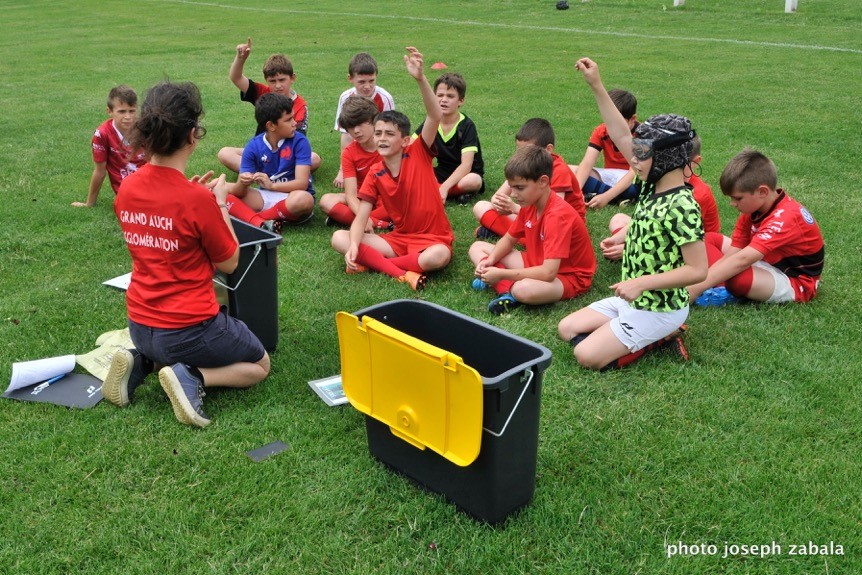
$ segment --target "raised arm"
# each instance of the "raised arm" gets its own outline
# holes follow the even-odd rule
[[[246,43],[237,45],[235,57],[230,67],[229,76],[232,82],[241,92],[245,93],[248,89],[250,80],[244,74],[244,66],[245,62],[250,55],[252,42],[249,36]]]
[[[583,74],[584,79],[593,91],[598,107],[611,139],[623,155],[628,159],[632,157],[632,136],[628,124],[614,104],[602,83],[597,64],[588,58],[580,58],[575,65],[575,69]]]
[[[404,55],[404,60],[408,71],[412,77],[417,80],[423,100],[426,111],[426,117],[421,135],[422,138],[429,147],[432,145],[435,139],[442,116],[438,101],[430,84],[424,74],[424,60],[423,55],[413,46],[405,48],[409,53]]]

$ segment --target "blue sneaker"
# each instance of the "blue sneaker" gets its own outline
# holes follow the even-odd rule
[[[488,304],[488,311],[495,315],[506,313],[522,305],[510,293],[506,293],[494,299]]]
[[[471,288],[475,290],[480,291],[487,289],[489,287],[488,284],[479,278],[474,278],[471,283]]]
[[[187,366],[181,363],[177,363],[172,366],[162,368],[159,373],[159,378],[161,385],[171,401],[176,418],[182,423],[199,427],[204,427],[210,423],[210,418],[202,411],[202,399],[205,395],[202,381],[193,375]]]
[[[695,305],[703,307],[720,307],[728,304],[739,303],[740,299],[731,294],[725,287],[714,287],[706,290],[694,301]]]
[[[136,388],[144,382],[145,378],[152,370],[152,363],[135,350],[129,350],[121,349],[116,352],[112,358],[110,366],[102,387],[103,397],[111,403],[119,407],[126,407],[131,403]]]

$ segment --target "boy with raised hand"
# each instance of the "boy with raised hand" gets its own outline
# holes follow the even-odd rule
[[[126,85],[118,85],[110,90],[107,100],[107,113],[109,118],[96,129],[92,139],[92,154],[94,167],[89,186],[86,202],[72,202],[73,207],[93,207],[96,203],[104,180],[107,175],[111,186],[116,195],[123,179],[146,163],[146,157],[142,150],[134,155],[128,140],[137,117],[137,96],[134,90]]]
[[[532,118],[525,122],[515,136],[517,149],[529,145],[539,146],[549,151],[553,159],[553,173],[550,183],[551,190],[570,204],[584,220],[586,211],[582,194],[575,178],[564,159],[554,152],[555,134],[552,126],[548,120],[541,118]],[[489,201],[478,201],[473,208],[473,212],[480,224],[475,233],[477,239],[490,239],[503,236],[508,230],[521,208],[510,200],[511,189],[505,181]]]
[[[715,233],[708,233],[705,240],[709,262],[707,279],[688,288],[697,305],[714,306],[732,302],[740,298],[769,303],[806,302],[815,296],[820,283],[825,251],[823,238],[818,225],[807,209],[777,187],[777,171],[773,162],[763,154],[747,148],[728,162],[719,180],[722,193],[730,198],[730,204],[740,212],[731,238]],[[714,287],[723,282],[725,287]]]
[[[269,221],[277,222],[274,227],[280,229],[281,222],[302,223],[311,218],[314,205],[314,191],[311,174],[311,147],[305,135],[297,131],[292,112],[293,100],[282,94],[270,93],[262,96],[255,106],[255,116],[258,123],[264,126],[265,132],[252,138],[244,148],[238,179],[233,187],[226,203],[231,215],[258,227]]]
[[[466,83],[462,75],[455,73],[445,73],[435,80],[433,88],[442,112],[442,118],[435,143],[438,154],[435,169],[435,175],[440,186],[439,190],[442,199],[457,198],[458,203],[465,203],[476,194],[484,192],[484,162],[476,127],[472,120],[461,112],[466,94]],[[416,130],[417,138],[423,127],[421,124]]]
[[[267,58],[262,69],[266,85],[252,81],[244,75],[244,65],[251,52],[253,42],[249,36],[246,43],[237,45],[236,54],[229,70],[229,76],[233,84],[239,89],[241,100],[255,105],[260,97],[268,93],[282,94],[293,100],[293,112],[298,132],[306,134],[308,126],[308,106],[304,98],[292,88],[296,78],[292,62],[283,54],[273,54]],[[235,172],[239,172],[243,148],[225,147],[218,151],[218,157],[224,166]],[[316,170],[321,161],[318,155],[313,153],[312,171]],[[255,134],[260,134],[266,129],[263,125],[258,124]]]
[[[427,114],[420,137],[411,141],[410,121],[404,114],[393,110],[380,113],[375,120],[374,137],[382,161],[372,167],[359,192],[360,207],[350,229],[336,231],[332,238],[332,247],[345,256],[347,274],[371,269],[388,275],[410,285],[415,290],[423,289],[426,279],[425,272],[442,269],[451,259],[454,236],[442,202],[433,168],[433,146],[442,113],[436,97],[424,73],[423,55],[414,47],[407,47],[408,54],[404,56],[407,70],[417,82]],[[366,234],[365,226],[378,197],[393,221],[394,230],[382,235]]]
[[[602,123],[593,130],[583,157],[579,164],[570,166],[575,175],[583,193],[587,206],[596,209],[604,207],[610,203],[619,204],[636,199],[637,189],[634,184],[635,174],[629,167],[628,160],[619,150],[609,135],[606,125]],[[613,89],[608,92],[611,99],[626,121],[632,133],[637,126],[637,100],[631,92],[619,89]],[[605,166],[601,168],[595,167],[596,162],[601,155]]]
[[[478,290],[491,285],[499,296],[489,303],[488,310],[497,316],[523,304],[533,305],[553,303],[585,293],[590,287],[596,267],[596,260],[585,223],[572,207],[551,190],[550,184],[554,159],[544,147],[524,146],[517,150],[505,166],[505,176],[511,192],[511,200],[522,208],[507,233],[495,245],[482,241],[473,242],[468,254],[476,267],[472,286]],[[526,249],[522,251],[513,250],[519,239],[523,239]]]
[[[710,186],[696,174],[686,170],[686,184],[692,188],[692,196],[701,209],[701,216],[705,233],[720,232],[720,218],[716,202]],[[631,219],[626,213],[617,213],[609,220],[609,228],[611,235],[600,242],[600,248],[604,257],[609,260],[618,260],[622,258],[623,249],[627,227]],[[692,168],[699,166],[702,160],[701,151],[701,139],[696,134],[692,141],[692,153],[691,164]]]
[[[389,92],[377,85],[378,66],[376,61],[370,54],[363,52],[355,55],[351,58],[348,68],[348,80],[353,86],[341,94],[336,112],[334,129],[340,132],[342,150],[349,144],[352,138],[340,125],[339,120],[344,103],[350,96],[357,95],[371,99],[375,104],[380,112],[395,109],[394,99]],[[333,183],[334,187],[343,188],[343,176],[341,166]]]
[[[351,226],[359,207],[358,191],[373,165],[379,162],[380,158],[374,139],[374,120],[379,112],[373,100],[355,94],[345,101],[339,120],[340,124],[354,139],[341,153],[341,164],[343,173],[344,191],[328,193],[320,198],[320,208],[327,215],[326,224],[331,225],[340,224],[346,226]],[[370,220],[366,227],[366,232],[375,229],[389,229],[392,223],[380,202],[371,213]]]
[[[628,365],[650,350],[671,343],[687,358],[679,335],[689,311],[689,294],[685,287],[703,281],[707,273],[707,261],[700,210],[684,180],[684,169],[690,162],[694,132],[687,118],[671,114],[656,115],[637,127],[634,138],[628,125],[603,86],[596,63],[583,57],[575,65],[591,88],[610,136],[624,156],[630,158],[630,166],[644,182],[627,233],[622,262],[622,280],[610,286],[615,295],[596,302],[564,318],[557,327],[560,337],[572,343],[574,356],[583,367],[601,370]]]

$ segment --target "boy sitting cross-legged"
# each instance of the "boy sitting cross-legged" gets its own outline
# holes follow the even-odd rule
[[[490,284],[499,295],[487,305],[490,312],[496,314],[503,313],[523,303],[532,305],[552,303],[579,295],[589,290],[596,267],[596,260],[585,223],[572,207],[551,190],[550,183],[554,161],[550,152],[544,148],[530,145],[519,148],[505,166],[505,174],[511,193],[511,199],[521,207],[517,217],[507,233],[495,245],[484,241],[475,241],[468,252],[476,268],[472,287],[482,290]],[[523,240],[527,248],[524,252],[513,250],[519,238]]]
[[[347,98],[341,110],[339,123],[353,139],[342,151],[341,158],[343,181],[343,192],[327,193],[320,198],[320,208],[327,216],[326,225],[341,224],[345,226],[351,225],[359,208],[360,202],[357,193],[373,165],[379,163],[380,159],[374,139],[374,120],[379,112],[375,102],[358,94]],[[367,232],[375,228],[388,230],[392,223],[379,200],[366,227]]]
[[[314,205],[314,192],[311,175],[311,147],[306,137],[296,130],[296,124],[292,112],[293,101],[285,95],[270,93],[261,97],[255,107],[256,120],[265,127],[265,132],[251,139],[244,147],[239,175],[226,202],[231,215],[258,227],[271,220],[279,224],[274,227],[280,228],[280,222],[301,223],[311,218]]]
[[[384,273],[410,285],[415,290],[423,289],[426,278],[423,273],[444,268],[451,259],[454,236],[441,199],[433,168],[433,144],[441,116],[439,105],[424,72],[423,56],[415,47],[407,47],[409,54],[404,57],[408,71],[417,81],[427,113],[421,136],[411,143],[410,121],[402,112],[393,111],[382,112],[375,120],[374,137],[382,161],[372,167],[359,192],[360,206],[350,230],[337,230],[332,237],[332,247],[344,255],[348,274],[371,269]],[[389,234],[377,235],[365,232],[366,223],[379,196],[395,227]]]

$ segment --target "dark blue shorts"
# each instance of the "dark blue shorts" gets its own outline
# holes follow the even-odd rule
[[[137,350],[157,364],[167,366],[181,362],[199,368],[216,368],[243,362],[255,363],[264,357],[265,349],[259,340],[242,321],[228,315],[226,309],[223,305],[215,317],[187,328],[176,329],[152,328],[129,320],[130,336]]]

